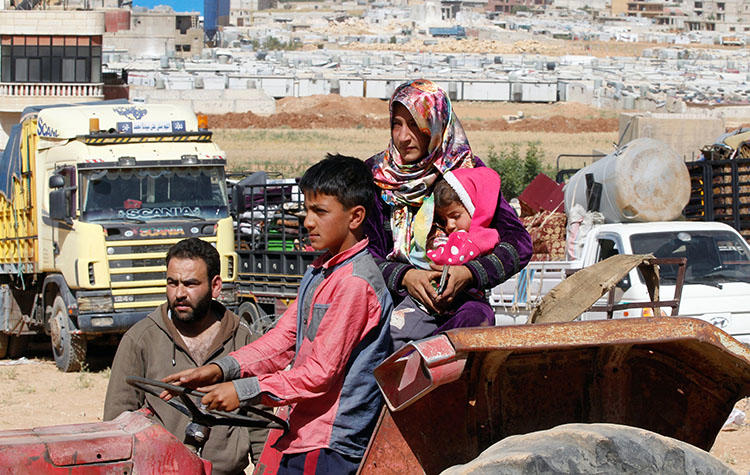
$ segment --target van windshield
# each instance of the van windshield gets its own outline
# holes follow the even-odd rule
[[[685,284],[700,284],[715,285],[727,282],[750,282],[750,251],[745,241],[733,233],[724,231],[675,231],[671,232],[637,234],[630,236],[631,246],[635,254],[652,254],[658,258],[676,258],[685,257],[687,261]],[[678,266],[674,265],[660,266],[661,283],[668,285],[675,284]]]
[[[197,167],[158,167],[134,169],[127,168],[98,170],[80,170],[80,180],[82,220],[90,222],[127,220],[142,221],[172,219],[220,219],[228,216],[226,189],[223,167]]]

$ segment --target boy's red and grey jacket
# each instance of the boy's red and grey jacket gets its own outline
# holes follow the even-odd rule
[[[366,239],[336,256],[325,255],[319,258],[308,268],[301,283],[298,298],[287,310],[272,330],[254,342],[215,362],[223,370],[225,382],[232,379],[242,404],[259,401],[272,406],[292,405],[289,420],[290,432],[274,446],[285,453],[300,453],[326,447],[349,457],[362,457],[376,422],[382,402],[372,370],[390,354],[393,346],[389,331],[392,300],[378,267],[366,248],[368,243]]]

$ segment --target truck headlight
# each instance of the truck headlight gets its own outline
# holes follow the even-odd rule
[[[112,297],[108,295],[96,296],[81,296],[77,297],[77,303],[79,311],[83,313],[90,312],[114,312],[114,307]]]
[[[219,301],[225,305],[231,305],[237,303],[237,295],[236,288],[233,286],[227,287],[222,289],[218,298]]]

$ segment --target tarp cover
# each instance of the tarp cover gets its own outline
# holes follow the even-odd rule
[[[20,143],[22,132],[22,124],[16,124],[11,129],[10,135],[5,149],[2,155],[2,161],[0,164],[0,172],[2,175],[2,180],[0,180],[0,192],[7,200],[12,202],[13,198],[13,176],[20,178],[22,165],[20,151]]]

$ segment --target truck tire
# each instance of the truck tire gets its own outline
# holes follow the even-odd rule
[[[266,330],[264,322],[267,317],[264,311],[260,309],[256,303],[249,301],[245,301],[238,308],[237,313],[241,320],[247,324],[253,337],[256,338],[262,336]]]
[[[50,334],[52,346],[52,350],[55,360],[56,365],[62,372],[71,372],[80,371],[85,360],[87,347],[86,339],[81,335],[70,333],[74,326],[68,314],[67,307],[61,295],[57,295],[54,300],[51,311],[50,318]]]
[[[592,424],[566,424],[547,430],[508,437],[491,446],[469,463],[452,467],[444,471],[442,475],[458,475],[500,473],[507,475],[534,473],[578,473],[582,474],[605,473],[690,474],[708,473],[715,474],[731,474],[735,473],[714,456],[692,445],[639,428],[614,424],[596,423]]]

